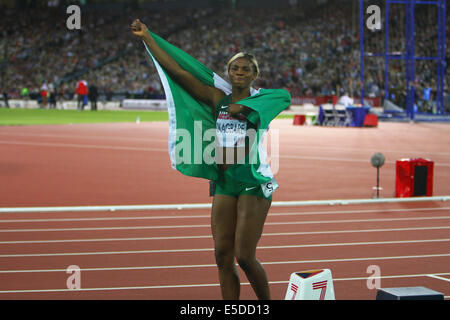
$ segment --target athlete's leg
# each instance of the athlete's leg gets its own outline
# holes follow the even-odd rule
[[[237,198],[228,195],[216,194],[213,199],[211,221],[212,232],[214,240],[215,250],[215,256],[218,269],[222,295],[223,299],[229,300],[234,299],[239,299],[240,289],[240,284],[239,275],[234,260],[235,253],[234,248],[235,233],[237,212],[236,213],[237,203]]]
[[[256,247],[262,233],[265,220],[271,204],[269,200],[250,195],[240,195],[238,201],[235,243],[236,257],[240,266],[244,271],[258,299],[270,299],[270,292],[266,273],[263,267],[256,258]]]

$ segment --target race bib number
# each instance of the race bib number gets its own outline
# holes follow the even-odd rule
[[[245,121],[235,119],[229,116],[228,112],[220,112],[216,124],[216,133],[217,139],[219,146],[224,147],[244,147],[247,128],[247,122]]]

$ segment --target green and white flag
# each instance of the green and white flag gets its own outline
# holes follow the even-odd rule
[[[165,92],[169,116],[169,138],[168,143],[171,166],[176,170],[188,176],[204,178],[210,180],[217,180],[219,171],[215,158],[215,135],[216,125],[210,106],[194,98],[166,72],[156,60],[144,42],[147,52],[152,59],[159,75]],[[269,124],[278,114],[289,106],[291,101],[290,95],[286,90],[278,89],[251,89],[251,96],[234,103],[246,106],[254,111],[249,114],[248,120],[257,125],[256,137],[251,144],[250,152],[245,159],[245,163],[233,165],[228,168],[236,179],[251,184],[262,184],[271,181],[273,177],[270,167],[266,161],[266,151],[262,144],[268,129]],[[211,70],[182,50],[174,46],[157,35],[150,32],[159,46],[167,53],[184,69],[192,74],[204,84],[218,88],[226,94],[231,94],[231,85]]]

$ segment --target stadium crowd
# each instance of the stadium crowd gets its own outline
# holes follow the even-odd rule
[[[349,93],[353,96],[360,96],[360,84],[359,15],[355,15],[351,3],[330,2],[322,5],[292,7],[275,10],[257,8],[237,10],[222,8],[219,13],[213,9],[171,11],[170,14],[131,7],[124,11],[82,11],[82,30],[68,30],[66,26],[67,14],[59,8],[37,8],[32,11],[17,11],[13,9],[3,9],[4,18],[0,22],[1,37],[0,54],[6,57],[1,64],[1,78],[2,90],[8,93],[9,97],[19,97],[25,87],[32,97],[38,97],[43,87],[58,97],[72,100],[77,82],[82,79],[98,87],[100,95],[109,100],[115,95],[137,97],[162,97],[163,91],[155,69],[145,53],[143,45],[132,36],[129,26],[133,19],[140,18],[152,31],[165,37],[170,42],[186,51],[220,75],[225,76],[225,65],[229,58],[238,51],[247,51],[255,54],[260,64],[261,74],[255,85],[259,87],[288,89],[293,96],[316,96]],[[417,11],[416,56],[436,56],[436,17],[434,9],[423,8]],[[365,92],[368,97],[384,97],[384,58],[365,58]],[[392,9],[391,33],[389,50],[401,52],[405,44],[404,18],[404,10],[395,5]],[[427,85],[436,90],[436,64],[432,61],[422,61],[416,64],[417,91],[419,99]],[[401,98],[405,91],[404,62],[392,61],[390,65],[390,93],[398,96],[393,100]],[[366,37],[365,51],[380,53],[384,51],[384,32],[367,32]],[[447,68],[446,79],[447,98],[450,84],[450,68]],[[447,46],[446,56],[450,58],[450,46]],[[447,34],[450,29],[447,18]]]

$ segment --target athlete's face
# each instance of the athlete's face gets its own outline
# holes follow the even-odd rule
[[[228,74],[232,85],[239,88],[243,88],[250,87],[251,83],[256,79],[256,74],[254,65],[246,58],[239,58],[234,60],[230,65]]]

